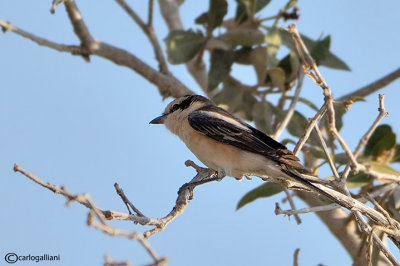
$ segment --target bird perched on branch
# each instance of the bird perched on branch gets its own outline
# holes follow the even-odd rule
[[[314,185],[303,177],[296,169],[304,169],[297,157],[283,145],[252,126],[237,118],[225,110],[215,105],[208,99],[199,95],[188,95],[176,99],[168,105],[162,115],[152,120],[149,124],[164,124],[169,130],[180,138],[197,158],[209,168],[218,172],[218,179],[230,176],[239,179],[245,176],[252,176],[294,179],[309,188],[327,197],[331,200],[340,204],[333,196]]]

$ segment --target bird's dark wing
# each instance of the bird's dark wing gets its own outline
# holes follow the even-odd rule
[[[256,129],[244,122],[238,119],[223,109],[213,105],[209,105],[198,109],[190,114],[188,118],[190,126],[199,132],[217,141],[234,146],[240,149],[259,154],[264,156],[270,159],[287,165],[296,168],[303,168],[297,157],[282,144],[276,141],[262,132]]]

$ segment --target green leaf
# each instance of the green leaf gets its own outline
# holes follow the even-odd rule
[[[253,118],[252,114],[253,106],[257,103],[257,99],[250,92],[244,91],[234,83],[233,83],[225,79],[222,89],[213,97],[213,101],[218,105],[224,105],[228,107],[224,109],[226,109],[232,113],[236,113],[245,119],[251,121]]]
[[[201,25],[205,25],[207,23],[208,19],[208,12],[205,12],[201,14],[195,19],[195,24]]]
[[[276,68],[270,68],[267,72],[266,82],[269,86],[276,87],[283,89],[284,83],[285,85],[286,77],[285,73],[281,68],[277,67],[274,67]]]
[[[229,112],[235,113],[239,108],[242,103],[243,97],[243,91],[233,83],[228,81],[224,81],[222,89],[213,97],[213,101],[218,105],[226,105]]]
[[[267,69],[267,47],[261,46],[257,46],[256,48],[246,47],[242,47],[242,48],[234,51],[234,61],[240,64],[248,65],[252,65],[254,68],[257,75],[258,84],[262,84],[264,81],[266,77]]]
[[[296,137],[301,137],[304,132],[305,128],[307,127],[308,123],[307,119],[300,113],[298,111],[294,111],[294,113],[290,122],[288,126],[287,127],[288,132],[292,135]]]
[[[241,27],[239,28],[235,28],[229,31],[220,37],[222,38],[228,43],[229,43],[234,46],[240,46],[238,45],[247,46],[251,46],[260,44],[264,42],[264,34],[260,31],[258,29],[246,27]]]
[[[330,44],[331,40],[329,34],[328,36],[321,40],[317,40],[311,48],[308,49],[310,49],[310,53],[317,65],[320,65],[323,60],[325,60],[329,53]]]
[[[372,156],[376,157],[382,154],[382,152],[391,150],[391,149],[395,147],[396,143],[396,136],[393,132],[391,127],[388,125],[382,125],[376,128],[376,129],[368,141],[368,142],[365,148],[364,153],[365,156]]]
[[[258,84],[262,84],[265,80],[267,72],[267,47],[260,46],[256,48],[249,54],[251,63],[253,66],[257,76]]]
[[[299,96],[298,101],[306,105],[315,111],[317,111],[318,113],[319,109],[317,106],[307,99],[302,97],[300,97]],[[292,97],[287,97],[290,98],[294,98]]]
[[[272,120],[274,112],[273,111],[274,107],[268,102],[257,102],[253,107],[252,114],[255,125],[258,129],[268,134],[272,134]]]
[[[339,164],[340,165],[344,165],[348,163],[349,162],[348,155],[347,157],[346,153],[338,153],[340,154],[335,154],[335,163]]]
[[[237,4],[236,14],[235,17],[235,21],[240,24],[241,23],[247,20],[252,11],[253,6],[252,4],[253,0],[236,0]],[[255,13],[259,12],[260,11],[266,6],[270,3],[271,0],[255,0]]]
[[[370,160],[366,159],[368,160],[360,160],[363,165],[367,165],[370,166],[373,171],[377,171],[377,172],[390,175],[394,175],[399,176],[400,174],[400,172],[399,172],[391,167],[384,163],[379,162]]]
[[[230,72],[234,57],[234,53],[230,50],[215,49],[211,51],[210,65],[210,69],[208,75],[208,91],[211,91],[217,88],[217,87],[226,77]]]
[[[256,0],[255,11],[255,13],[257,13],[267,6],[271,1],[272,0]]]
[[[216,27],[220,26],[223,20],[223,18],[226,14],[228,5],[226,0],[210,0],[209,5],[209,11],[207,16],[208,30],[210,32],[216,28]]]
[[[239,64],[247,65],[251,65],[252,63],[251,57],[250,56],[251,54],[254,50],[254,48],[246,46],[242,47],[241,48],[234,51],[234,61]]]
[[[313,146],[315,147],[310,147],[309,152],[310,150],[310,152],[314,157],[326,160],[327,159],[325,153],[322,149],[323,148],[321,148],[317,146]]]
[[[285,82],[286,86],[291,86],[291,84],[294,84],[293,81],[298,78],[298,73],[300,66],[300,62],[296,53],[292,51],[286,56],[280,60],[277,66],[281,68],[285,73],[286,77],[286,81]]]
[[[339,104],[341,105],[334,105],[335,115],[335,124],[338,131],[340,131],[343,127],[343,118],[347,111],[347,110],[344,105]],[[325,123],[330,123],[328,122],[329,117],[327,114],[323,119]]]
[[[288,132],[292,135],[296,137],[301,137],[305,130],[308,124],[308,121],[302,114],[297,111],[295,111],[290,122],[287,127]],[[309,138],[307,142],[312,144],[313,145],[320,145],[320,142],[318,137],[315,131],[312,131]]]
[[[364,173],[361,173],[354,175],[350,173],[347,180],[347,186],[349,189],[361,187],[366,185],[373,180],[372,179],[372,178],[368,175]]]
[[[343,117],[347,110],[344,106],[340,105],[336,105],[335,107],[334,105],[335,113],[335,122],[337,130],[340,131],[342,129],[343,125]],[[328,120],[328,116],[326,116],[327,118]]]
[[[252,121],[253,119],[252,112],[254,105],[258,102],[254,95],[250,92],[245,92],[247,91],[243,92],[243,98],[242,103],[239,108],[238,113],[246,120]]]
[[[336,69],[340,70],[351,71],[350,67],[342,60],[334,54],[329,51],[328,52],[325,59],[320,62],[321,65],[329,68]]]
[[[395,162],[400,162],[400,144],[397,144],[395,150],[395,154],[393,158],[392,159],[393,164]]]
[[[298,1],[299,0],[291,0],[286,4],[285,9],[287,10],[294,6]]]
[[[283,189],[281,185],[277,183],[268,182],[250,191],[243,196],[238,203],[236,209],[237,210],[244,206],[245,205],[259,198],[263,198],[272,196],[281,192]]]
[[[312,56],[317,56],[319,60],[320,65],[335,69],[350,71],[350,69],[345,62],[340,59],[335,55],[328,50],[324,50],[330,43],[330,38],[329,36],[322,40],[318,41],[314,41],[310,38],[306,36],[301,34],[302,39]],[[293,51],[297,51],[293,40],[289,32],[282,30],[278,30],[281,37],[282,43],[284,45]],[[269,30],[276,30],[273,28],[266,28]],[[314,55],[312,51],[315,47]]]
[[[270,46],[274,46],[277,47],[281,46],[282,42],[281,35],[280,37],[279,30],[277,29],[270,29],[267,34],[266,34],[264,38],[264,42],[270,45]]]
[[[171,64],[178,64],[186,62],[193,58],[199,51],[203,45],[205,40],[204,35],[200,32],[195,32],[191,30],[183,31],[185,30],[174,30],[176,31],[171,31],[165,39],[165,43],[167,48],[168,60]]]

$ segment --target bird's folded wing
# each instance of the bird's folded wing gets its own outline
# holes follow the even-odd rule
[[[223,109],[216,106],[209,105],[201,108],[191,113],[188,118],[189,123],[192,128],[201,133],[219,142],[231,145],[240,149],[262,155],[270,159],[295,168],[304,168],[301,164],[298,163],[299,159],[282,144],[276,141],[262,132],[256,129],[235,117]]]

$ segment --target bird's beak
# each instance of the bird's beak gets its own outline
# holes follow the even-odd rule
[[[155,118],[148,123],[150,124],[163,124],[167,116],[168,115],[162,115],[160,116]]]

